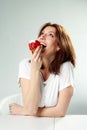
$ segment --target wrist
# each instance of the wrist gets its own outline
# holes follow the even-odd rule
[[[35,69],[31,69],[31,77],[35,78],[36,76],[38,78],[40,74],[40,70]]]
[[[31,68],[31,73],[40,73],[40,69]]]

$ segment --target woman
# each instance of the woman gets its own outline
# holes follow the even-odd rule
[[[10,108],[10,113],[14,115],[27,115],[31,116],[50,117],[61,117],[65,116],[66,113],[74,90],[74,79],[73,70],[75,66],[75,53],[69,36],[66,30],[60,25],[56,24],[46,23],[40,30],[37,40],[44,43],[46,46],[43,50],[42,46],[37,47],[33,54],[31,54],[31,61],[30,63],[28,58],[24,60],[20,63],[19,72],[19,82],[21,86],[22,90],[23,102],[23,106],[20,105],[15,103],[11,104],[10,105],[9,110]]]

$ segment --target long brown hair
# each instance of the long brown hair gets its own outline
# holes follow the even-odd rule
[[[58,24],[51,24],[50,22],[45,24],[41,27],[41,28],[39,32],[38,37],[39,37],[44,29],[49,26],[54,27],[56,30],[56,34],[58,41],[58,45],[60,49],[60,50],[56,52],[55,57],[51,64],[49,68],[49,70],[51,73],[58,74],[60,72],[60,68],[61,64],[67,61],[70,61],[73,65],[75,68],[75,58],[76,58],[74,49],[70,38],[69,35],[64,27]]]

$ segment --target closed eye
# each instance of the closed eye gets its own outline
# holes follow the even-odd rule
[[[54,34],[50,33],[49,36],[54,37]]]
[[[44,33],[44,32],[41,32],[40,36],[45,34]]]

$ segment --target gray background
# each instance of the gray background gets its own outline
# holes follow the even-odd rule
[[[87,0],[0,0],[0,100],[5,97],[9,95],[11,95],[20,92],[20,90],[17,83],[18,69],[19,62],[23,59],[29,57],[28,44],[29,41],[36,38],[40,27],[46,22],[55,22],[62,25],[67,29],[69,33],[75,49],[77,57],[77,65],[75,69],[75,92],[69,107],[68,114],[87,114],[87,81],[86,77],[87,77],[86,71],[87,65],[87,57],[86,59],[87,48]]]

